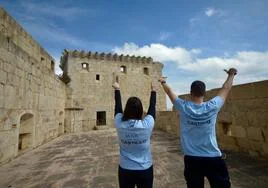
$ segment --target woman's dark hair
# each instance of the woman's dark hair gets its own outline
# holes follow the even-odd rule
[[[201,97],[205,95],[206,87],[205,83],[201,81],[197,81],[199,80],[195,81],[191,84],[191,94],[196,97]]]
[[[130,97],[127,102],[125,107],[122,119],[122,121],[126,121],[130,119],[140,120],[142,119],[143,111],[143,107],[142,103],[140,99],[136,97]]]

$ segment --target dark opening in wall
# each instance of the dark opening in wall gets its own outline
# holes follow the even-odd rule
[[[100,80],[100,75],[98,74],[96,74],[96,80]]]
[[[89,68],[89,64],[84,62],[85,63],[80,64],[82,65],[82,69],[87,70],[88,72]]]
[[[51,60],[51,70],[54,71],[54,68],[55,64],[53,60]]]
[[[143,72],[145,75],[149,75],[149,69],[146,67],[144,67]]]
[[[41,61],[44,61],[46,59],[43,57],[41,57]]]
[[[223,134],[229,136],[231,136],[232,135],[231,130],[231,124],[233,123],[229,122],[221,122]]]
[[[123,73],[127,73],[127,69],[126,66],[122,66],[124,65],[120,66],[120,72]]]
[[[106,111],[100,111],[98,112],[97,113],[96,124],[102,126],[102,125],[106,125]]]

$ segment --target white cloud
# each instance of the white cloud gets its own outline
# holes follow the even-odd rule
[[[71,5],[57,4],[57,3],[52,4],[45,1],[39,2],[38,3],[33,1],[21,1],[21,5],[26,13],[29,14],[36,16],[56,17],[63,19],[67,21],[75,19],[79,18],[77,17],[83,15],[94,12],[92,11],[94,10],[90,10],[75,6]]]
[[[205,11],[205,14],[209,17],[213,16],[214,15],[218,12],[216,9],[209,7],[211,8],[207,8]]]
[[[171,61],[175,62],[179,65],[185,64],[189,62],[193,61],[192,57],[194,57],[202,51],[199,49],[186,50],[185,48],[177,47],[168,47],[162,44],[155,43],[141,47],[140,47],[133,43],[125,43],[123,47],[114,47],[113,52],[120,54],[120,53],[125,54],[141,56],[150,56],[155,59],[153,60],[164,62]]]
[[[184,71],[184,73],[190,75],[182,78],[179,75],[171,79],[179,81],[173,83],[173,86],[180,86],[187,82],[188,86],[193,80],[191,79],[200,79],[206,82],[209,88],[220,87],[225,79],[227,74],[222,70],[234,67],[238,69],[238,76],[236,77],[235,84],[251,82],[268,79],[268,51],[264,52],[246,51],[236,52],[234,55],[226,57],[226,56],[219,57],[215,56],[216,57],[199,58],[199,55],[203,52],[199,49],[192,49],[188,50],[179,46],[175,47],[169,47],[162,44],[153,44],[142,46],[140,47],[133,43],[126,43],[121,47],[117,47],[112,50],[115,52],[121,54],[127,54],[145,56],[151,56],[154,60],[159,61],[167,65],[169,63],[173,63],[177,66],[178,70],[170,70],[167,72],[174,71]],[[184,88],[182,92],[188,91],[188,88]]]
[[[170,32],[161,32],[158,40],[163,41],[164,41],[170,38],[172,35]]]

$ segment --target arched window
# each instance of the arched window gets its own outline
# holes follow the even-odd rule
[[[146,67],[143,68],[143,72],[145,75],[149,75],[149,69]]]
[[[120,72],[123,73],[127,73],[127,69],[126,66],[122,65],[121,67],[120,65]]]

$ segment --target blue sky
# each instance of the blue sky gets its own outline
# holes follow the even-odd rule
[[[87,0],[67,0],[55,1],[49,0],[45,1],[35,0],[0,0],[0,4],[57,60],[58,60],[63,49],[78,49],[119,53],[150,56],[159,61],[165,64],[164,74],[168,76],[168,81],[178,94],[189,92],[189,85],[194,80],[202,80],[206,82],[209,89],[221,86],[226,76],[222,69],[232,67],[238,68],[239,73],[235,81],[236,84],[268,79],[268,45],[267,41],[268,23],[268,0],[230,0],[220,1],[198,0],[167,0],[163,1],[139,0],[132,1],[106,0],[91,1]]]

